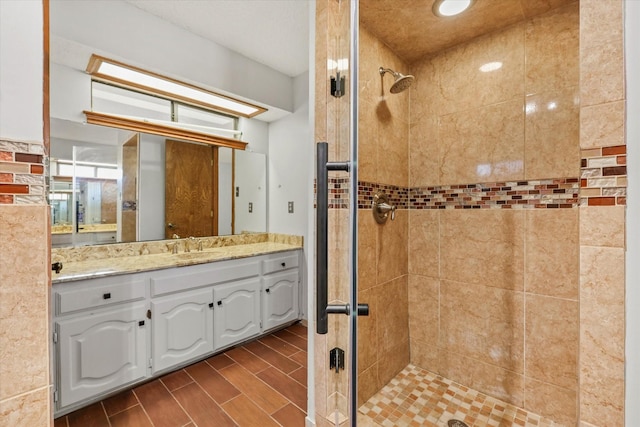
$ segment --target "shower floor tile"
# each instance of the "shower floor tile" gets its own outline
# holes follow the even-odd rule
[[[367,427],[425,426],[446,427],[449,420],[454,419],[465,422],[469,427],[495,427],[510,426],[537,427],[560,426],[552,421],[466,387],[410,364],[375,395],[359,408],[358,424]]]

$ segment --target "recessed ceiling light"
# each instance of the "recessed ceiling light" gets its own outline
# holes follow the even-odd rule
[[[457,15],[463,12],[469,8],[473,0],[436,0],[433,6],[433,12],[436,16],[443,17],[449,17]]]

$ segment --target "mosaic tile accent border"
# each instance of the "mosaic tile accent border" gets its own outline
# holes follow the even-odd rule
[[[46,204],[45,156],[43,143],[37,143],[0,140],[0,204]]]
[[[489,426],[493,427],[504,426],[544,427],[557,425],[553,421],[473,390],[413,365],[409,365],[395,377],[375,395],[359,408],[359,419],[363,416],[374,422],[376,426],[388,427],[399,426],[446,426],[449,420],[454,419],[464,422],[470,426]],[[359,424],[370,425],[372,423],[363,423]]]
[[[581,175],[580,206],[603,206],[626,205],[627,170],[626,165],[626,145],[615,146],[581,150]]]
[[[410,189],[409,209],[521,209],[546,208],[572,208],[578,206],[579,178],[561,178],[555,179],[472,184],[464,185],[453,185]]]
[[[383,190],[389,197],[390,203],[396,205],[398,209],[522,209],[545,208],[572,208],[578,206],[579,178],[560,178],[556,179],[452,185],[405,189],[401,187],[364,182],[359,182],[358,199],[358,209],[364,209],[369,208],[374,194]],[[348,206],[348,188],[344,188],[345,194]],[[348,180],[343,185],[348,187]]]

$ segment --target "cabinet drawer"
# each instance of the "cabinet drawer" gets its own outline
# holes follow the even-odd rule
[[[259,270],[260,266],[257,261],[230,261],[205,265],[189,267],[187,274],[185,270],[175,269],[167,270],[167,274],[151,278],[151,296],[154,297],[167,294],[205,286],[218,284],[240,279],[250,278],[260,274]]]
[[[297,252],[287,252],[287,253],[270,256],[262,261],[262,270],[263,274],[268,274],[285,270],[298,267],[299,260],[299,256]]]
[[[92,284],[88,286],[80,286],[55,292],[56,314],[61,315],[81,310],[96,308],[113,304],[144,299],[146,285],[145,280],[127,280],[126,282],[112,283],[107,282]]]

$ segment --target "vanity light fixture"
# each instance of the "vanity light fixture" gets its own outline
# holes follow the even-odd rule
[[[433,5],[432,9],[434,14],[439,17],[449,17],[457,15],[463,12],[469,8],[474,0],[436,0]]]
[[[178,101],[237,116],[250,118],[267,111],[265,108],[219,94],[148,71],[94,54],[90,58],[86,71],[96,80],[141,91],[150,94]]]

